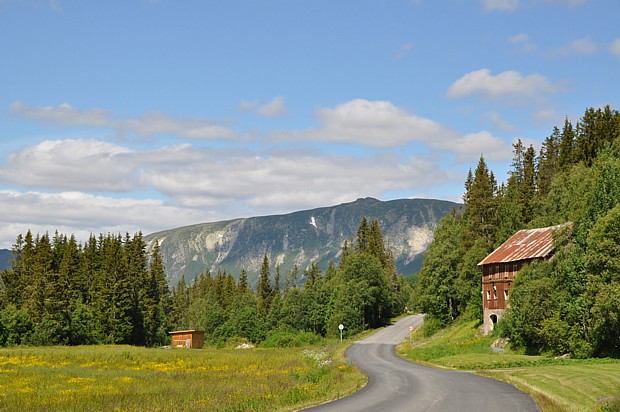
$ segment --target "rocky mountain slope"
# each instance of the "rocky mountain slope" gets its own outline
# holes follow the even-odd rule
[[[337,263],[343,242],[354,237],[362,217],[366,216],[370,223],[373,218],[379,221],[386,244],[393,250],[399,272],[407,275],[418,271],[424,251],[431,241],[436,224],[442,217],[460,205],[449,201],[422,199],[404,199],[383,202],[372,198],[364,198],[350,203],[281,215],[246,218],[219,222],[198,224],[164,231],[144,236],[150,251],[155,241],[159,242],[170,284],[175,286],[182,275],[190,283],[197,274],[209,269],[213,273],[223,270],[237,277],[242,269],[246,269],[251,285],[255,284],[264,255],[269,254],[273,266],[280,265],[281,278],[297,264],[301,273],[315,260],[323,271],[330,260]]]

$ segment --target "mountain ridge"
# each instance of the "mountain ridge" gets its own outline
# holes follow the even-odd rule
[[[272,267],[279,266],[281,279],[297,264],[300,274],[313,262],[317,262],[322,270],[326,268],[329,261],[337,262],[343,242],[354,237],[362,217],[378,220],[387,246],[393,251],[399,272],[407,275],[417,272],[421,264],[423,253],[433,237],[433,231],[440,219],[455,208],[460,208],[462,204],[436,199],[400,199],[385,201],[368,197],[337,205],[292,212],[287,214],[261,216],[195,224],[153,233],[144,237],[148,250],[152,250],[155,240],[159,243],[169,283],[175,286],[183,275],[188,283],[199,273],[204,273],[207,269],[213,273],[222,270],[237,277],[242,269],[247,271],[250,284],[255,284],[264,255],[269,255]]]

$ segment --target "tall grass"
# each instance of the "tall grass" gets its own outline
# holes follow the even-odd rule
[[[204,349],[200,350],[180,349],[150,349],[125,346],[95,346],[89,347],[13,348],[0,350],[0,410],[55,411],[95,411],[104,410],[143,411],[194,410],[217,411],[257,411],[290,410],[305,405],[342,396],[364,385],[365,378],[333,353],[341,348],[271,349]]]
[[[398,349],[402,356],[413,361],[442,367],[475,371],[483,375],[507,382],[532,395],[543,411],[620,411],[620,359],[559,359],[543,356],[529,356],[513,352],[509,347],[500,353],[492,351],[490,346],[496,338],[492,336],[483,337],[478,330],[476,322],[467,322],[450,327],[430,337],[424,337],[419,334],[415,336],[413,345],[403,344]]]

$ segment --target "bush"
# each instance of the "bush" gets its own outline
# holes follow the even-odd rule
[[[422,327],[422,331],[424,336],[428,337],[434,334],[443,328],[443,324],[441,320],[435,318],[427,314],[424,319],[424,322]]]
[[[323,338],[313,333],[304,331],[286,331],[281,330],[270,333],[267,337],[259,346],[266,348],[289,347],[297,347],[319,345],[325,342]]]

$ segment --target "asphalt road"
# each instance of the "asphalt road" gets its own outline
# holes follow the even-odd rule
[[[341,412],[350,411],[428,411],[439,412],[470,411],[480,412],[541,411],[530,396],[505,383],[466,372],[443,370],[421,366],[407,361],[396,355],[394,347],[408,337],[409,325],[420,326],[423,321],[422,315],[414,315],[400,320],[395,324],[381,330],[368,338],[354,344],[347,350],[346,354],[356,366],[369,375],[369,383],[358,392],[338,400],[307,409],[312,412],[335,411]]]

